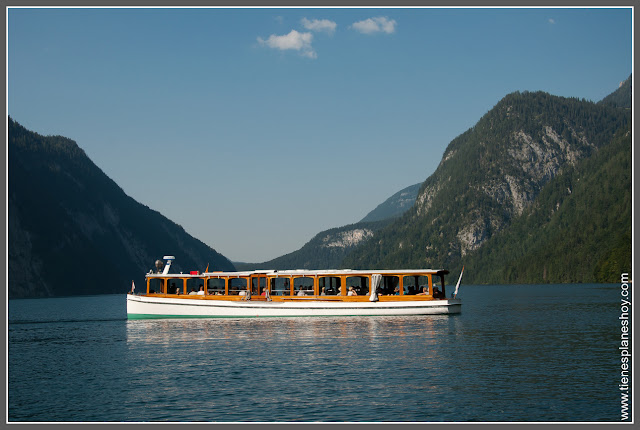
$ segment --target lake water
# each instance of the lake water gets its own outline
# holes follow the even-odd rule
[[[122,422],[126,421],[321,422],[620,421],[620,285],[584,285],[461,286],[462,310],[461,315],[412,317],[126,320],[125,295],[9,300],[8,349],[8,421]]]

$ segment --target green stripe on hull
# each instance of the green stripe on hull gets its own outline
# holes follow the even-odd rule
[[[383,317],[406,316],[433,315],[437,314],[423,314],[401,315],[368,314],[348,314],[326,315],[252,315],[240,316],[242,315],[228,316],[190,315],[169,315],[147,314],[128,314],[128,319],[131,320],[158,319],[208,319],[231,318],[300,318],[323,317],[333,318],[334,317],[370,317],[379,316]]]
[[[172,315],[150,314],[128,314],[128,319],[132,320],[151,319],[195,319],[218,318],[255,318],[255,316],[220,316],[198,315]]]

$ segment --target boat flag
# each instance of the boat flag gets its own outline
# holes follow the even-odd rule
[[[135,284],[133,280],[132,281],[131,294],[133,294],[135,289]]]
[[[205,274],[206,273],[208,272],[209,264],[208,264],[205,270]]]
[[[460,284],[462,276],[464,269],[464,265],[461,271],[459,279],[456,285],[455,290],[453,296],[455,298],[456,298]]]

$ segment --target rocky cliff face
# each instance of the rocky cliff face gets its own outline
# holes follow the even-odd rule
[[[322,243],[321,247],[328,248],[332,247],[343,248],[347,248],[356,246],[373,236],[373,232],[371,229],[363,228],[356,228],[352,230],[342,231],[335,234],[328,234],[322,238]]]
[[[85,294],[122,293],[128,290],[133,279],[140,288],[144,281],[144,274],[153,267],[153,262],[168,252],[177,256],[176,270],[203,270],[208,265],[219,270],[233,270],[233,266],[227,259],[205,244],[187,234],[182,228],[156,212],[140,204],[128,196],[91,161],[75,142],[62,137],[44,137],[25,129],[9,118],[9,222],[8,236],[9,252],[9,298],[40,297]]]
[[[576,162],[589,154],[595,148],[595,144],[587,140],[583,133],[568,127],[572,140],[562,138],[550,125],[542,125],[537,138],[521,129],[514,131],[508,136],[506,146],[508,148],[501,158],[498,174],[470,186],[491,199],[507,216],[502,216],[497,213],[488,213],[484,218],[480,210],[475,210],[472,222],[462,227],[456,237],[459,242],[462,257],[475,250],[495,232],[500,231],[515,216],[521,215],[525,209],[531,205],[544,185],[561,172],[563,167],[575,166]],[[420,200],[434,198],[432,192]],[[422,209],[425,214],[429,207],[423,206]],[[507,106],[507,114],[511,107]]]
[[[475,252],[471,252],[462,260],[474,283],[609,282],[618,282],[622,273],[631,273],[631,132],[629,124],[617,132],[611,142],[601,147],[590,156],[576,162],[575,166],[567,166],[544,186],[535,200],[501,232],[488,239]]]

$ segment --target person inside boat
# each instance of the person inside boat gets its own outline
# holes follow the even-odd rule
[[[440,291],[438,287],[434,287],[433,290],[433,298],[444,298],[444,294]]]
[[[419,295],[428,295],[428,288],[427,286],[423,286],[422,292],[416,294]]]
[[[324,296],[325,294],[326,296],[325,288],[326,287],[322,287],[320,295]]]
[[[404,288],[404,295],[415,295],[416,293],[416,287],[412,285],[405,285]]]
[[[263,296],[267,296],[268,292],[268,288],[266,287],[265,286],[261,294]]]
[[[205,286],[201,285],[199,291],[198,290],[197,295],[205,295],[204,287]]]
[[[306,294],[302,286],[300,286],[298,291],[297,294],[299,296],[305,296]]]
[[[195,288],[196,287],[192,287],[191,291],[190,291],[189,295],[197,295],[197,292]]]
[[[400,290],[399,286],[396,286],[394,290],[393,296],[394,295],[400,295]]]
[[[349,289],[348,294],[346,295],[351,296],[356,296],[358,295],[353,286],[350,286]]]

